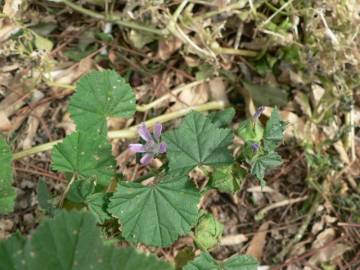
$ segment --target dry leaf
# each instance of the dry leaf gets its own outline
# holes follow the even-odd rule
[[[247,241],[249,239],[243,234],[238,234],[234,235],[228,235],[221,238],[220,245],[222,246],[226,246],[237,245]]]
[[[208,87],[209,89],[208,84],[204,82],[195,87],[187,89],[181,92],[176,100],[176,103],[171,107],[171,111],[176,111],[190,106],[194,106],[203,104],[207,102],[209,98]]]
[[[11,123],[8,118],[6,114],[2,111],[0,111],[0,132],[5,132],[10,131],[12,127]]]
[[[213,79],[208,82],[211,99],[213,101],[222,101],[226,103],[230,103],[229,102],[226,92],[226,84],[224,80],[220,77],[218,77]]]
[[[258,231],[254,236],[250,243],[248,248],[246,252],[246,255],[253,256],[259,260],[260,261],[263,255],[263,253],[264,247],[266,243],[266,239],[267,231],[269,226],[269,222],[267,221],[262,224],[258,230]]]
[[[161,59],[161,60],[165,60],[169,59],[172,54],[181,47],[182,43],[178,38],[174,37],[164,40],[160,40],[159,45],[157,57]]]
[[[22,3],[22,0],[5,0],[5,3],[3,9],[3,13],[11,18],[11,17],[15,17],[19,11],[20,7]]]

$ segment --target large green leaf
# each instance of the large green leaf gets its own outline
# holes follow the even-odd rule
[[[76,124],[79,131],[96,131],[100,133],[105,133],[107,129],[106,124],[107,117],[131,117],[134,113],[136,109],[135,100],[135,96],[132,89],[129,84],[127,84],[123,78],[114,71],[108,70],[100,72],[98,71],[92,72],[82,77],[76,86],[76,93],[71,97],[69,108],[70,113]]]
[[[90,213],[80,212],[71,212],[59,211],[55,218],[44,221],[27,241],[18,236],[14,236],[8,240],[0,242],[0,270],[88,270],[92,269],[97,270],[150,270],[154,269],[165,270],[169,270],[173,268],[168,264],[159,260],[154,255],[147,256],[138,252],[134,248],[119,249],[109,246],[105,246],[100,236],[100,232],[96,225],[96,220]]]
[[[184,120],[178,129],[165,133],[163,137],[168,146],[168,155],[170,171],[174,174],[185,174],[198,165],[223,165],[233,163],[233,158],[228,148],[228,147],[232,142],[233,137],[230,129],[217,128],[210,120],[198,112],[191,112]]]
[[[62,143],[55,145],[55,146],[52,152],[52,165],[53,169],[63,172],[70,172],[82,178],[95,178],[99,184],[104,185],[108,184],[113,176],[114,176],[115,162],[114,158],[111,153],[111,146],[107,141],[105,137],[99,135],[80,132],[76,132],[66,137]]]
[[[174,242],[181,235],[187,234],[196,223],[198,215],[198,205],[200,198],[200,194],[185,176],[172,178],[168,177],[164,179],[158,184],[150,186],[145,186],[139,183],[129,182],[121,182],[111,199],[108,211],[119,218],[122,228],[122,235],[129,241],[139,243],[143,243],[152,246],[159,246],[163,247],[168,246]]]
[[[220,262],[213,259],[209,253],[202,252],[194,261],[188,263],[184,268],[184,270],[256,270],[258,265],[256,259],[252,257],[244,255],[236,255],[231,257],[224,262]]]
[[[25,243],[25,239],[18,233],[14,233],[8,240],[0,242],[0,270],[21,270],[25,261],[22,257],[23,255],[23,250]]]
[[[14,203],[16,195],[15,189],[12,185],[13,172],[12,163],[12,152],[10,147],[0,135],[0,214],[6,214],[13,211]]]

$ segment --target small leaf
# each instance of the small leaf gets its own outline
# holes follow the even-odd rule
[[[281,88],[280,86],[274,86],[269,84],[267,85],[263,85],[253,84],[249,82],[243,82],[245,89],[249,91],[251,97],[254,101],[256,105],[261,106],[259,105],[270,106],[285,106],[288,102],[288,94],[286,90]]]
[[[83,203],[85,202],[87,197],[95,191],[95,189],[96,183],[94,178],[90,176],[90,178],[83,179],[79,179],[79,178],[72,184],[66,198],[68,200],[75,203]]]
[[[229,166],[225,166],[215,167],[213,172],[210,178],[210,186],[217,189],[221,192],[228,192],[230,193],[239,190],[240,186],[239,179],[238,177],[234,177],[233,172],[233,165],[227,165]]]
[[[213,112],[208,115],[208,117],[213,124],[217,127],[221,128],[225,128],[229,126],[232,120],[235,115],[235,111],[234,108],[231,107],[222,111]]]
[[[52,216],[54,212],[54,207],[50,201],[51,201],[51,196],[46,184],[44,180],[42,179],[40,179],[37,189],[37,195],[38,201],[40,208],[50,215]]]
[[[278,166],[282,164],[282,159],[280,155],[275,152],[271,152],[262,155],[256,158],[254,162],[251,165],[251,174],[255,175],[260,181],[261,185],[263,186],[265,185],[264,178],[265,173],[266,169],[270,169]]]
[[[163,137],[168,146],[168,155],[170,171],[173,174],[185,174],[195,167],[202,165],[223,165],[230,164],[234,161],[231,153],[227,148],[232,142],[233,137],[230,129],[222,129],[218,128],[207,118],[198,112],[191,112],[184,120],[178,129],[165,133]]]
[[[106,210],[109,203],[111,194],[109,193],[95,193],[90,195],[86,198],[86,202],[89,209],[95,216],[98,222],[102,224],[103,223],[107,220],[111,218],[110,214]]]
[[[258,120],[249,119],[244,121],[243,121],[237,131],[238,135],[242,139],[246,142],[260,142],[263,137],[264,130],[261,124]]]
[[[277,108],[275,108],[272,112],[270,119],[267,121],[264,133],[264,147],[266,151],[273,151],[283,139],[283,135],[286,125],[285,123],[281,121],[279,112]]]
[[[193,249],[190,247],[188,246],[179,251],[178,252],[174,260],[175,262],[176,270],[181,270],[188,262],[193,260],[195,256]]]
[[[53,42],[48,39],[43,37],[39,35],[34,32],[33,31],[34,37],[34,42],[37,49],[42,50],[49,52],[52,50],[53,46]]]
[[[187,264],[184,268],[184,270],[257,270],[258,263],[257,263],[256,259],[250,256],[244,255],[236,255],[231,257],[223,262],[219,262],[212,258],[210,254],[203,252],[193,261]]]
[[[127,84],[123,78],[114,71],[106,70],[108,71],[96,72],[92,72],[82,77],[76,86],[76,92],[70,100],[69,111],[77,126],[77,130],[84,131],[92,130],[105,135],[107,130],[106,121],[107,117],[131,117],[134,113],[136,108],[135,103],[135,96],[132,89],[129,84]]]
[[[221,237],[224,229],[224,225],[217,221],[213,215],[205,212],[204,211],[199,218],[198,223],[195,228],[194,234],[195,236],[195,241],[198,246],[203,250],[207,250],[212,248],[218,244]]]
[[[200,194],[187,178],[182,176],[174,178],[168,177],[164,179],[158,184],[151,186],[145,186],[139,183],[129,182],[122,182],[112,197],[108,210],[110,213],[119,218],[122,225],[122,236],[127,240],[133,242],[146,244],[152,246],[165,247],[170,245],[180,236],[188,233],[197,220],[198,214],[198,205],[200,198]]]
[[[113,176],[114,176],[115,162],[114,158],[111,153],[111,146],[103,136],[86,133],[81,133],[77,132],[66,137],[62,143],[55,145],[52,154],[52,165],[53,169],[63,172],[69,172],[78,176],[84,179],[95,177],[97,183],[103,186],[108,184]]]
[[[14,204],[16,196],[16,191],[12,184],[13,173],[12,162],[12,152],[10,147],[0,135],[0,214],[5,214],[9,213],[13,211]]]

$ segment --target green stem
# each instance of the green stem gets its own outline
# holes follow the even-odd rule
[[[226,106],[225,102],[221,101],[215,101],[204,104],[196,106],[192,106],[178,111],[162,115],[151,119],[144,123],[148,126],[152,126],[156,123],[164,123],[181,117],[185,115],[194,110],[199,112],[213,110],[220,110],[225,108]],[[13,155],[13,160],[15,160],[41,152],[47,151],[52,149],[54,145],[55,145],[63,141],[61,140],[57,140],[52,142],[46,143],[38,146],[18,152]],[[131,139],[137,137],[137,125],[136,125],[126,129],[114,131],[110,131],[108,134],[109,139]]]
[[[108,17],[104,15],[94,11],[84,8],[81,6],[76,4],[69,0],[61,0],[65,5],[82,14],[87,15],[94,18],[111,22],[118,24],[118,25],[138,30],[152,33],[158,35],[162,36],[167,34],[167,31],[163,29],[159,29],[145,26],[129,21],[125,21],[120,18],[116,16],[110,16]]]

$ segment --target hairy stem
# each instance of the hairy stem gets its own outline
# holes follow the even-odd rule
[[[216,101],[196,106],[191,106],[181,110],[165,114],[151,119],[145,122],[147,126],[153,126],[156,122],[164,123],[184,116],[190,112],[194,110],[199,112],[213,110],[220,110],[226,108],[226,103],[222,101]],[[41,152],[47,151],[52,149],[54,145],[63,141],[61,140],[57,140],[52,142],[47,143],[27,149],[23,151],[18,152],[13,155],[13,160],[15,160]],[[107,136],[111,139],[129,139],[137,137],[137,125],[136,125],[126,129],[114,131],[110,131]]]

